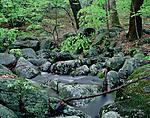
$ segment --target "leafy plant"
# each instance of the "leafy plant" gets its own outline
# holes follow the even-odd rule
[[[2,50],[2,51],[8,48],[15,40],[17,36],[18,32],[18,30],[14,29],[9,29],[11,30],[8,29],[0,28],[0,50]]]
[[[145,59],[150,60],[150,52],[145,58]]]
[[[17,57],[21,57],[22,56],[22,52],[21,49],[12,49],[8,51],[10,52],[9,53],[13,54]]]
[[[80,20],[80,26],[83,27],[93,27],[97,29],[101,28],[104,24],[105,22],[106,13],[104,9],[103,10],[103,5],[105,1],[106,0],[96,0],[89,6],[87,6],[81,9],[79,13],[79,14],[83,14],[79,16]]]
[[[74,37],[74,36],[69,37],[61,43],[61,51],[67,51],[75,53],[76,51],[80,50],[84,52],[90,48],[91,42],[90,38],[84,36],[78,35]]]

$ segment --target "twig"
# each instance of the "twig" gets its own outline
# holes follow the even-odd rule
[[[112,89],[111,90],[100,93],[94,95],[84,96],[79,97],[69,98],[62,100],[66,103],[67,103],[73,100],[78,100],[90,98],[96,97],[110,93],[111,93],[120,89],[128,86],[132,84],[133,83],[135,83],[141,80],[143,80],[149,78],[150,80],[150,73],[149,75],[142,77],[140,77],[134,80],[130,80],[128,81],[124,84],[116,88]]]

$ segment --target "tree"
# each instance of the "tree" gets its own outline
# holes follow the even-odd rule
[[[76,24],[76,28],[79,29],[79,25],[78,12],[80,11],[81,7],[80,1],[78,0],[69,0],[70,5],[73,13]]]
[[[129,31],[127,35],[127,38],[130,40],[140,39],[142,35],[142,19],[140,15],[141,14],[137,14],[140,9],[140,8],[142,5],[144,1],[145,0],[132,0],[131,5],[130,22],[129,20]]]

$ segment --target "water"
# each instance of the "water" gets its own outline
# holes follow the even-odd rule
[[[98,117],[100,109],[100,108],[106,105],[114,102],[115,98],[116,97],[111,94],[107,94],[109,95],[96,97],[96,99],[92,102],[89,104],[88,105],[86,108],[80,108],[81,110],[89,115],[93,118],[100,118]]]

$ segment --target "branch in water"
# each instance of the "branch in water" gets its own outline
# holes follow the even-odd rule
[[[127,81],[126,83],[116,88],[112,89],[108,91],[103,92],[98,94],[86,96],[76,97],[72,98],[68,98],[61,101],[65,101],[63,102],[68,103],[73,100],[78,100],[90,98],[97,97],[103,95],[107,95],[105,94],[111,93],[118,90],[128,86],[132,84],[133,83],[135,83],[141,80],[148,79],[150,79],[150,73],[149,75],[142,77],[140,77],[136,79]]]

